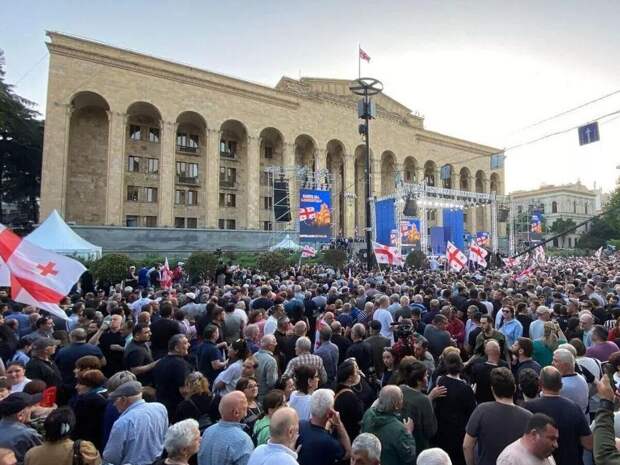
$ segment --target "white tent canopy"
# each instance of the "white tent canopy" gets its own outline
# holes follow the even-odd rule
[[[280,242],[269,249],[270,251],[281,250],[298,250],[302,248],[301,246],[293,241],[288,234],[287,234],[285,238]]]
[[[102,248],[92,244],[81,237],[68,226],[58,212],[55,210],[50,213],[47,219],[25,238],[27,240],[33,244],[45,249],[69,256],[75,256],[87,259],[96,259],[101,257],[102,253]]]

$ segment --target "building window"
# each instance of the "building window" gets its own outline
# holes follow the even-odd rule
[[[194,184],[198,184],[198,164],[196,163],[176,162],[177,182],[183,183]]]
[[[137,227],[138,225],[138,216],[132,215],[127,215],[126,218],[126,226],[129,227]]]
[[[128,159],[128,171],[131,172],[140,172],[140,157],[134,156],[129,156]]]
[[[272,159],[273,157],[273,147],[269,146],[265,146],[264,149],[264,158],[267,159]]]
[[[224,187],[234,187],[236,183],[236,168],[233,168],[221,166],[220,169],[220,185]]]
[[[558,205],[556,201],[553,201],[552,204],[552,213],[558,213]]]
[[[220,193],[219,200],[219,206],[222,207],[236,207],[236,195],[231,193]]]
[[[196,229],[197,227],[197,218],[193,217],[190,217],[186,219],[186,227],[192,229]]]
[[[185,203],[185,191],[183,190],[176,190],[175,193],[175,204],[180,205],[184,205]]]
[[[263,221],[263,230],[268,231],[272,231],[273,227],[272,226],[272,222],[270,221]]]
[[[158,128],[151,128],[153,127],[149,128],[149,142],[155,143],[159,143],[160,139],[160,129]]]
[[[235,220],[225,219],[219,219],[218,221],[218,225],[219,229],[236,229],[236,224]]]
[[[572,238],[570,237],[568,237],[568,248],[572,248]]]
[[[145,187],[144,190],[145,194],[145,198],[144,201],[150,203],[156,203],[157,201],[157,188],[147,187]]]
[[[588,205],[587,201],[584,205],[584,211],[587,216],[588,213]]]
[[[155,158],[148,158],[147,161],[147,173],[150,174],[158,174],[159,164],[159,160]]]
[[[130,137],[131,140],[137,141],[141,140],[141,130],[140,126],[136,125],[130,125],[129,129]]]
[[[198,153],[199,143],[200,139],[198,135],[178,132],[177,135],[177,149],[179,152],[192,153]]]
[[[185,218],[183,217],[175,217],[175,228],[185,228]]]
[[[144,218],[146,227],[156,227],[157,225],[157,216],[145,216]]]
[[[273,198],[269,196],[265,197],[263,197],[263,208],[267,210],[271,210],[273,207]]]
[[[127,186],[127,201],[134,202],[138,202],[139,200],[139,188],[136,186]]]
[[[186,192],[187,204],[188,205],[194,206],[198,204],[198,193],[197,191],[190,190]]]
[[[260,176],[260,184],[264,186],[270,186],[273,182],[273,172],[263,171]]]
[[[236,158],[237,148],[237,142],[231,140],[227,141],[221,138],[220,145],[220,156],[227,158]]]

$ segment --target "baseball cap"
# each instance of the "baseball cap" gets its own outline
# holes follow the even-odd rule
[[[4,417],[5,416],[13,415],[30,406],[37,404],[41,400],[42,396],[39,392],[39,394],[32,395],[22,392],[12,393],[0,402],[0,416]]]
[[[122,397],[130,397],[135,396],[142,393],[142,384],[138,381],[131,381],[121,385],[115,390],[109,394],[109,398],[113,400]]]

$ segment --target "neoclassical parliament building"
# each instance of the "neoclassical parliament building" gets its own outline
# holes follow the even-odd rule
[[[346,80],[283,77],[274,88],[51,31],[47,45],[50,55],[41,194],[41,219],[56,208],[67,221],[80,225],[255,230],[273,230],[273,193],[267,167],[306,167],[311,171],[329,170],[331,180],[333,233],[351,236],[362,229],[365,221],[364,196],[365,147],[358,132],[357,99]],[[504,193],[504,168],[491,169],[490,159],[497,149],[426,130],[423,118],[384,94],[376,96],[377,117],[371,123],[371,149],[372,195],[379,197],[394,192],[396,178],[411,184],[425,179],[428,184],[470,191]],[[467,230],[488,230],[489,215],[481,208],[465,209]],[[292,177],[290,192],[294,219],[300,185]],[[429,224],[441,225],[441,215],[429,210]],[[449,178],[440,179],[440,169],[448,163],[451,167]]]

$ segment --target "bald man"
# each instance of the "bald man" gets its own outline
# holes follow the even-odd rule
[[[222,397],[219,406],[221,419],[218,423],[208,428],[203,434],[198,455],[198,465],[247,465],[248,461],[253,450],[253,444],[250,438],[243,428],[241,421],[247,414],[248,404],[245,395],[240,391],[234,391]]]
[[[248,465],[298,465],[297,454],[295,451],[295,444],[298,436],[299,428],[299,419],[295,410],[289,407],[283,407],[275,411],[272,416],[270,422],[270,439],[268,443],[258,446],[251,456]]]
[[[476,385],[475,397],[478,404],[485,402],[495,401],[491,390],[490,377],[491,372],[494,368],[501,367],[508,367],[508,364],[501,358],[500,345],[495,339],[488,339],[485,343],[484,350],[485,358],[479,358],[474,361],[469,368],[472,380],[472,384]]]

